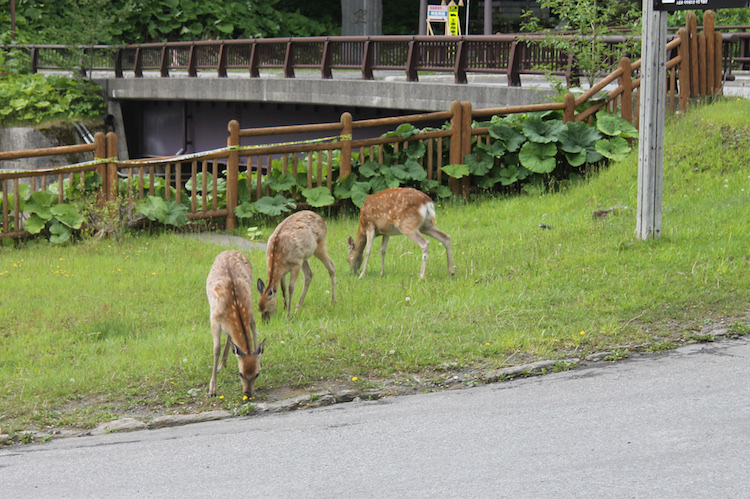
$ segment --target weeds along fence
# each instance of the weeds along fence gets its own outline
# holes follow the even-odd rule
[[[467,196],[475,186],[470,176],[457,179],[443,173],[443,166],[463,164],[477,143],[491,144],[490,128],[479,121],[494,116],[551,111],[561,113],[563,122],[588,121],[601,109],[614,113],[637,126],[640,79],[640,62],[622,58],[617,69],[579,96],[568,92],[560,102],[474,110],[469,102],[454,101],[449,110],[408,116],[354,121],[349,113],[343,113],[339,122],[318,124],[244,129],[235,120],[228,124],[227,147],[193,154],[153,159],[119,161],[116,155],[117,135],[96,133],[95,144],[24,151],[0,153],[0,161],[46,155],[61,155],[73,151],[94,153],[94,160],[73,165],[30,171],[0,171],[0,183],[3,224],[0,238],[28,236],[28,214],[23,211],[21,200],[46,184],[45,177],[55,177],[57,201],[62,204],[70,190],[90,188],[92,184],[99,199],[137,202],[149,196],[155,196],[184,207],[188,220],[226,220],[226,229],[232,230],[237,222],[236,207],[281,193],[292,199],[300,199],[300,191],[319,189],[331,194],[353,173],[362,174],[367,167],[403,162],[403,155],[417,149],[421,152],[409,161],[409,168],[418,168],[419,178],[430,181],[433,189],[443,185],[453,193]],[[666,47],[668,54],[668,111],[686,110],[692,97],[717,95],[722,87],[722,35],[711,29],[711,16],[707,13],[704,32],[700,33],[689,22]],[[243,146],[243,140],[252,137],[282,138],[266,145]],[[398,134],[399,127],[426,124],[431,127]],[[85,172],[97,175],[101,182],[86,185]],[[373,130],[384,127],[397,131],[374,137]],[[318,137],[301,141],[284,140],[299,134]],[[295,179],[286,185],[280,178]]]

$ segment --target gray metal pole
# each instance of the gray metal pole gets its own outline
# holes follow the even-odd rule
[[[427,25],[426,27],[427,22],[426,17],[427,19],[427,6],[428,4],[427,0],[420,0],[419,17],[419,30],[418,35],[423,36],[427,34]]]
[[[640,129],[639,136],[638,187],[637,223],[636,231],[638,238],[642,240],[655,239],[661,237],[662,217],[663,164],[664,148],[664,131],[666,107],[666,54],[667,32],[667,12],[655,11],[653,7],[653,0],[643,0],[642,76],[639,118]]]

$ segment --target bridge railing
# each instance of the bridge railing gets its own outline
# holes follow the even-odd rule
[[[467,83],[469,73],[506,75],[509,86],[521,86],[521,75],[552,73],[565,78],[569,84],[582,75],[575,66],[572,54],[544,44],[545,36],[532,34],[511,34],[505,35],[433,36],[309,37],[150,43],[114,47],[108,46],[79,47],[78,52],[61,45],[31,45],[19,46],[30,50],[32,70],[65,70],[74,67],[82,71],[112,71],[116,77],[142,77],[150,73],[158,73],[162,78],[179,71],[196,78],[200,73],[213,72],[219,77],[226,77],[230,74],[245,74],[252,78],[261,77],[261,70],[281,70],[285,78],[294,78],[299,70],[318,70],[322,79],[331,79],[338,70],[360,72],[362,79],[374,79],[377,70],[402,71],[407,81],[419,82],[419,72],[452,73],[456,83]],[[731,26],[715,28],[724,33],[722,53],[725,73],[750,66],[750,27]],[[612,48],[620,45],[628,38],[618,35],[602,38]],[[638,54],[623,54],[635,59]]]
[[[236,222],[235,209],[241,201],[256,201],[272,193],[273,174],[278,172],[296,177],[304,173],[306,188],[325,187],[330,193],[351,173],[360,169],[368,162],[390,166],[397,152],[419,142],[425,152],[418,160],[428,179],[450,187],[453,192],[467,195],[472,188],[470,177],[445,179],[441,168],[448,164],[460,164],[477,141],[490,142],[489,129],[474,122],[494,116],[545,111],[561,111],[564,122],[588,120],[599,110],[604,108],[637,125],[640,81],[639,74],[640,61],[631,64],[630,59],[622,58],[618,68],[582,95],[567,94],[562,102],[488,109],[472,109],[471,103],[454,101],[447,111],[389,118],[353,121],[350,113],[343,113],[339,122],[305,125],[244,129],[235,121],[229,122],[227,148],[187,155],[143,160],[118,161],[116,157],[116,137],[113,133],[96,135],[95,160],[91,163],[41,171],[0,172],[0,202],[2,206],[3,225],[0,237],[22,237],[27,216],[20,207],[21,183],[42,175],[59,175],[58,185],[63,185],[63,175],[71,175],[78,171],[95,171],[102,177],[101,194],[111,200],[121,196],[136,201],[150,195],[157,195],[189,206],[187,216],[192,220],[225,217],[227,229],[232,229]],[[721,34],[713,31],[709,28],[700,34],[693,25],[680,29],[675,39],[666,46],[668,75],[667,99],[669,111],[686,110],[691,98],[718,94],[722,89]],[[433,126],[406,138],[397,134],[378,135],[374,130],[397,129],[401,124],[421,124]],[[0,160],[36,156],[50,151],[0,153]],[[243,139],[268,137],[266,145],[243,145]],[[291,197],[296,197],[296,186],[281,191]],[[289,143],[303,133],[313,138]],[[226,182],[225,194],[218,187],[220,182]],[[91,150],[91,146],[69,146]],[[69,184],[77,180],[71,176]]]

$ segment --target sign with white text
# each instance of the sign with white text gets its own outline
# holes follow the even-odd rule
[[[709,10],[732,8],[746,8],[750,6],[750,0],[654,0],[654,10],[659,11],[692,10]]]
[[[428,22],[448,22],[448,7],[440,5],[428,5]]]

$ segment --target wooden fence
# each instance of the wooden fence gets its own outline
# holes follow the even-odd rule
[[[183,72],[192,78],[209,71],[223,78],[232,72],[258,79],[261,70],[281,70],[285,78],[294,78],[297,70],[317,70],[323,79],[333,78],[336,70],[359,71],[363,79],[375,79],[374,70],[402,71],[407,81],[416,82],[420,71],[453,74],[455,83],[468,83],[468,74],[505,74],[509,86],[521,86],[521,76],[549,73],[564,77],[569,84],[583,75],[574,63],[573,54],[545,44],[546,35],[524,33],[516,34],[455,36],[431,36],[307,37],[230,40],[199,40],[195,41],[135,44],[118,47],[101,45],[82,47],[75,51],[64,45],[25,45],[17,47],[29,51],[32,70],[60,70],[76,67],[84,74],[91,71],[112,71],[117,78],[132,76],[138,78],[152,72],[164,78],[175,72]],[[726,26],[719,30],[725,32],[723,49],[719,51],[726,75],[734,69],[746,69],[750,63],[750,26]],[[605,36],[600,40],[613,49],[627,41],[640,39],[637,35]],[[709,22],[713,31],[713,19],[705,22],[707,31]],[[573,36],[559,33],[560,38]],[[636,54],[624,54],[632,58]]]
[[[460,164],[471,150],[473,140],[490,142],[488,127],[472,127],[472,121],[495,116],[553,110],[562,112],[564,122],[589,120],[600,108],[617,113],[637,126],[640,81],[639,74],[640,62],[623,58],[618,68],[579,97],[567,94],[562,102],[475,110],[469,102],[453,102],[450,110],[409,116],[353,121],[350,113],[343,113],[339,122],[320,124],[244,129],[235,121],[229,122],[227,148],[189,155],[145,160],[118,161],[116,157],[116,137],[114,133],[96,135],[94,145],[72,146],[32,151],[0,153],[0,161],[43,155],[65,154],[72,151],[94,151],[94,160],[80,165],[22,172],[0,172],[3,225],[0,237],[20,237],[26,234],[23,224],[24,215],[19,208],[19,183],[33,181],[34,177],[57,175],[61,186],[65,176],[73,182],[75,172],[98,171],[103,180],[101,195],[112,200],[121,194],[135,201],[155,192],[155,178],[163,178],[166,199],[170,199],[174,188],[175,201],[182,202],[189,196],[188,219],[193,220],[226,217],[226,229],[231,230],[236,223],[234,210],[238,203],[240,189],[247,188],[250,200],[257,200],[270,193],[260,180],[264,175],[269,181],[273,170],[272,161],[280,161],[282,174],[306,171],[308,188],[324,186],[330,191],[342,179],[367,160],[385,164],[388,151],[397,151],[414,142],[422,142],[427,152],[420,160],[428,179],[449,184],[453,192],[467,195],[471,187],[468,176],[460,180],[443,178],[441,167],[447,164]],[[722,83],[722,36],[711,28],[712,14],[707,11],[705,32],[699,33],[693,16],[666,48],[670,56],[667,64],[669,111],[686,110],[691,97],[711,96],[720,92]],[[449,123],[449,126],[417,134],[405,139],[398,136],[384,136],[355,139],[354,134],[385,126],[393,129],[404,124]],[[319,140],[242,147],[242,139],[248,137],[280,137],[302,133],[317,134]],[[214,180],[224,174],[227,184],[225,207],[218,204],[217,182],[208,183],[209,174]],[[338,170],[334,161],[334,155],[338,155]],[[244,174],[246,185],[241,184],[240,177]],[[10,193],[14,195],[12,204],[8,202]],[[192,188],[186,189],[186,177]]]

